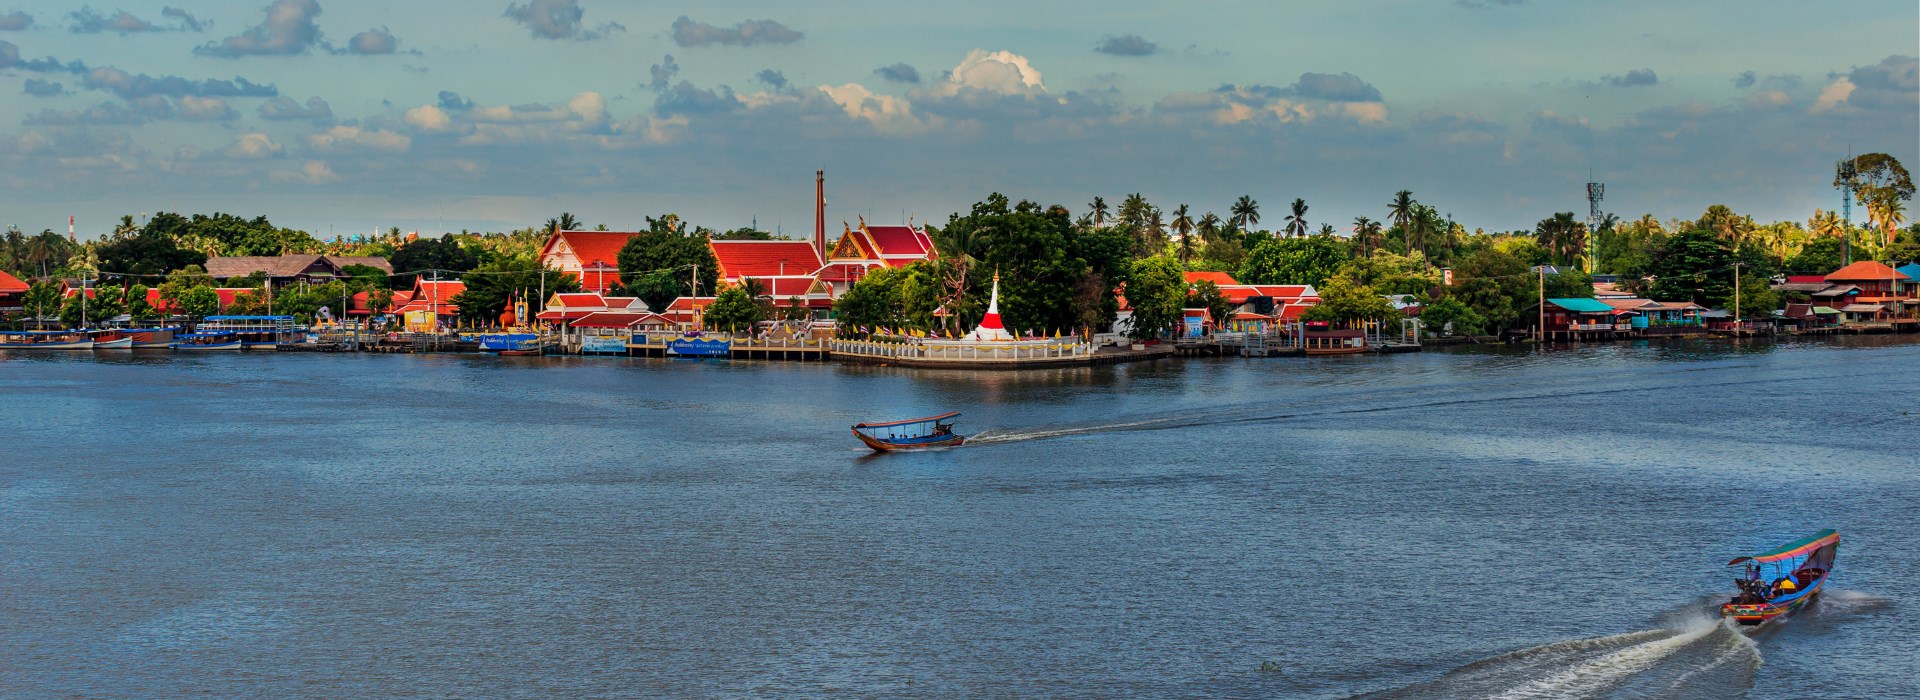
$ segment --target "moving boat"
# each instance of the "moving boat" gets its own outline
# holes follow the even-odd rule
[[[206,351],[239,351],[243,349],[243,341],[231,331],[212,331],[176,335],[172,348],[177,351],[201,352]]]
[[[1757,625],[1799,609],[1816,596],[1831,573],[1835,560],[1839,536],[1835,530],[1827,529],[1760,554],[1736,558],[1728,563],[1727,567],[1742,566],[1740,576],[1734,580],[1740,592],[1721,608],[1723,616],[1732,618],[1741,625]]]
[[[862,442],[875,451],[884,452],[954,446],[958,446],[964,443],[966,437],[953,433],[951,419],[961,415],[958,411],[935,416],[897,421],[854,424],[851,430]]]
[[[67,331],[0,331],[0,349],[15,350],[91,350],[94,346],[94,342],[85,332]]]

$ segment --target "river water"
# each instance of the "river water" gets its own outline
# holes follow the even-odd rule
[[[1500,348],[1382,357],[1185,361],[1001,375],[815,364],[466,356],[238,355],[0,356],[0,696],[11,697],[1327,697],[1915,697],[1920,689],[1920,343],[1884,337],[1797,344],[1703,342],[1533,350]],[[1810,611],[1752,634],[1719,625],[1715,605],[1731,589],[1722,562],[1830,526],[1844,535],[1832,588]],[[975,445],[937,452],[868,457],[846,430],[852,422],[951,410]]]

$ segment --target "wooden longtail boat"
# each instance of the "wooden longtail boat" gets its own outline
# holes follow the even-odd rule
[[[146,328],[144,329],[127,329],[123,332],[130,336],[133,342],[131,347],[136,350],[147,349],[170,349],[174,341],[175,328]]]
[[[119,329],[89,330],[90,337],[94,341],[93,350],[132,349],[133,345],[133,337]]]
[[[1728,567],[1741,566],[1741,575],[1734,581],[1740,592],[1721,608],[1723,616],[1732,618],[1741,625],[1757,625],[1800,609],[1817,595],[1832,571],[1840,538],[1836,531],[1829,529],[1760,554],[1736,558],[1728,563]]]
[[[959,416],[959,411],[935,416],[897,421],[854,424],[852,430],[853,434],[874,451],[884,452],[963,445],[965,437],[953,432],[950,419]]]

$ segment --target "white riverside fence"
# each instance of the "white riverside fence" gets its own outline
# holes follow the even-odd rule
[[[831,351],[837,354],[906,359],[959,361],[1017,361],[1088,358],[1094,354],[1097,346],[1076,340],[1062,339],[1046,341],[1029,341],[966,343],[928,343],[897,341],[836,340],[831,341]]]

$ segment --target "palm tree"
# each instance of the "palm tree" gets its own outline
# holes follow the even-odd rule
[[[1334,237],[1337,233],[1332,224],[1322,223],[1316,235],[1323,237]]]
[[[564,212],[557,218],[550,219],[547,221],[549,233],[565,230],[570,231],[579,230],[580,224],[578,219],[568,212]]]
[[[1222,230],[1223,222],[1214,212],[1208,212],[1199,219],[1196,224],[1196,230],[1204,245],[1210,246],[1219,241]]]
[[[1308,224],[1305,218],[1308,207],[1303,198],[1296,198],[1291,205],[1291,214],[1285,218],[1286,224],[1285,229],[1289,236],[1296,237],[1304,237],[1308,230]]]
[[[1412,234],[1410,230],[1410,225],[1417,214],[1416,203],[1408,189],[1397,192],[1389,205],[1389,211],[1393,225],[1401,230],[1406,254],[1410,254],[1412,247]]]
[[[1195,224],[1190,214],[1190,206],[1183,203],[1174,210],[1174,217],[1171,223],[1172,230],[1180,237],[1180,255],[1182,262],[1190,261],[1193,253],[1192,236]]]
[[[1572,212],[1560,212],[1538,223],[1535,231],[1537,242],[1550,253],[1555,261],[1564,264],[1572,264],[1577,260],[1584,249],[1584,225],[1576,220]]]
[[[38,265],[40,269],[40,277],[44,279],[50,275],[49,266],[58,249],[55,235],[49,230],[33,237],[28,244],[27,251],[28,261]]]
[[[1234,202],[1230,209],[1230,222],[1233,228],[1243,234],[1259,223],[1260,219],[1258,203],[1248,195],[1243,195]]]
[[[1109,205],[1105,202],[1103,197],[1096,196],[1090,204],[1092,225],[1096,229],[1104,227],[1106,223],[1109,212]]]
[[[1381,229],[1379,223],[1364,216],[1354,218],[1354,230],[1355,238],[1361,245],[1365,257],[1371,257],[1374,249],[1380,244]]]
[[[1903,204],[1893,190],[1887,189],[1874,193],[1866,204],[1870,221],[1883,232],[1882,246],[1891,245],[1896,235],[1899,225],[1905,221]]]
[[[1809,229],[1815,236],[1840,238],[1844,233],[1842,222],[1836,212],[1817,209],[1815,213],[1808,223]]]

